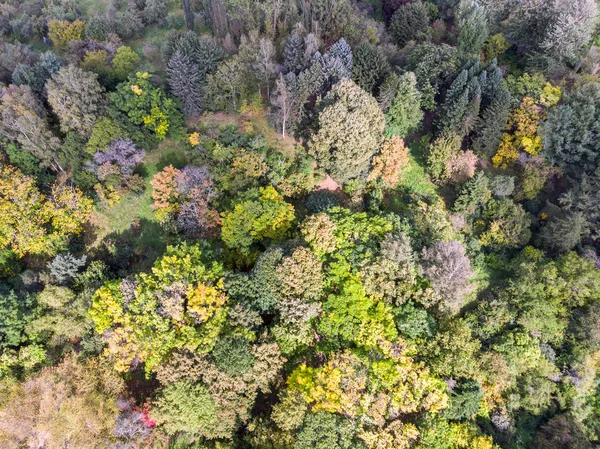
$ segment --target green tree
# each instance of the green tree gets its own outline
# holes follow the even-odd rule
[[[547,120],[541,125],[541,132],[543,139],[543,153],[552,162],[560,166],[576,176],[583,172],[592,173],[600,166],[600,135],[595,124],[600,118],[600,84],[590,83],[565,95],[564,103],[549,111]]]
[[[239,251],[245,258],[251,258],[254,245],[258,243],[274,242],[281,241],[287,236],[294,218],[294,207],[284,201],[282,196],[271,186],[249,191],[241,202],[235,205],[233,210],[222,215],[222,233],[221,237],[227,247]]]
[[[365,41],[356,50],[353,55],[353,59],[352,78],[355,83],[364,90],[372,94],[377,91],[384,80],[391,70],[391,68],[386,56],[381,51],[379,48]]]
[[[130,47],[124,46],[120,46],[117,50],[112,60],[112,66],[115,76],[122,81],[126,80],[135,70],[141,59],[138,54],[133,51]]]
[[[489,34],[487,20],[485,10],[479,5],[468,0],[462,0],[459,4],[457,10],[457,15],[456,19],[458,31],[458,46],[461,51],[467,54],[478,54],[485,43]]]
[[[356,177],[368,170],[370,161],[382,142],[385,123],[385,119],[374,98],[358,87],[353,81],[345,79],[336,84],[319,105],[318,128],[313,134],[309,142],[309,154],[315,158],[321,167],[329,173],[334,179],[343,182]]]
[[[426,6],[420,1],[407,3],[400,6],[395,12],[390,21],[389,30],[396,44],[401,47],[405,45],[410,41],[422,42],[430,39],[431,30],[429,26],[429,14]]]
[[[359,449],[364,446],[354,440],[354,436],[355,430],[349,421],[337,415],[325,412],[314,413],[308,413],[298,433],[296,441],[294,445],[294,449]]]
[[[110,100],[109,113],[116,121],[125,125],[132,125],[137,128],[141,126],[145,133],[149,133],[157,139],[162,140],[170,133],[179,128],[182,123],[182,117],[173,100],[167,97],[161,89],[153,86],[150,80],[150,74],[137,72],[135,76],[130,76],[129,80],[118,85],[116,91],[110,94]]]
[[[60,147],[60,141],[50,130],[45,110],[41,103],[33,94],[29,86],[16,86],[12,85],[3,89],[0,101],[0,135],[13,142],[18,142],[23,149],[39,159],[44,166],[51,167],[58,171],[62,169],[57,159],[57,154]]]
[[[202,94],[200,79],[197,66],[193,65],[188,57],[178,51],[170,58],[167,68],[168,80],[171,91],[182,101],[184,114],[188,117],[196,116],[201,112]]]
[[[104,111],[105,105],[104,90],[98,82],[96,74],[85,71],[73,65],[70,65],[62,68],[48,80],[46,87],[48,95],[48,102],[59,119],[62,131],[66,133],[74,131],[86,137],[90,136],[96,120]]]
[[[397,93],[385,117],[386,123],[385,133],[389,136],[398,136],[403,138],[419,127],[424,115],[421,109],[421,95],[417,87],[417,81],[414,73],[410,72],[400,77],[397,89]]]

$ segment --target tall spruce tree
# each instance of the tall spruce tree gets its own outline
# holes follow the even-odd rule
[[[167,68],[168,80],[171,91],[182,101],[184,114],[188,117],[198,115],[202,110],[202,92],[200,75],[197,66],[191,63],[190,58],[178,50],[171,58]]]

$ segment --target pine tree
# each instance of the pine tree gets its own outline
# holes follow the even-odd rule
[[[409,72],[400,78],[396,96],[386,115],[386,135],[391,136],[393,135],[402,137],[406,137],[409,133],[417,128],[422,120],[424,115],[421,109],[421,95],[416,86],[416,78],[413,72]]]
[[[511,94],[507,91],[502,91],[483,112],[479,118],[476,125],[476,134],[473,140],[473,148],[478,155],[485,158],[489,158],[495,154],[502,138],[503,133],[508,121],[511,101]]]
[[[303,61],[304,55],[304,42],[297,30],[287,38],[284,47],[284,64],[286,73],[291,72],[298,74],[304,67]]]
[[[168,80],[171,91],[182,101],[184,114],[188,117],[194,116],[200,114],[202,110],[202,96],[201,81],[197,66],[191,63],[190,58],[179,51],[176,51],[169,61],[167,69]]]
[[[362,88],[366,91],[372,93],[381,85],[391,69],[388,61],[384,54],[375,46],[367,42],[363,42],[356,51],[354,57],[352,79]]]

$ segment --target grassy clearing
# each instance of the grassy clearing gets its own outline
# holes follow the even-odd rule
[[[410,194],[412,193],[421,196],[433,196],[438,195],[438,189],[431,181],[425,170],[415,157],[411,148],[409,155],[409,164],[403,169],[398,186],[398,189]]]
[[[153,151],[148,154],[142,167],[142,171],[145,182],[145,191],[140,195],[128,192],[123,195],[120,202],[110,207],[99,207],[95,212],[91,221],[94,225],[95,239],[90,243],[90,247],[98,247],[105,238],[112,236],[118,236],[132,231],[133,228],[139,227],[138,231],[132,236],[134,249],[141,251],[147,248],[159,251],[166,245],[167,237],[156,219],[152,206],[152,187],[150,182],[154,175],[171,162],[170,159],[181,160],[185,152],[184,148],[177,142],[169,140],[165,140]]]
[[[110,6],[111,2],[110,0],[76,0],[77,5],[82,12],[84,17],[90,17],[101,14],[107,12]]]

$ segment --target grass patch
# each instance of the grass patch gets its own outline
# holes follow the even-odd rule
[[[398,186],[398,189],[410,194],[415,194],[421,196],[434,196],[438,195],[438,188],[433,184],[422,165],[418,163],[411,148],[409,155],[409,161],[407,166],[403,169]]]
[[[145,190],[141,195],[128,192],[123,195],[119,203],[109,207],[100,207],[95,211],[91,221],[94,225],[95,239],[89,246],[97,248],[104,239],[122,236],[128,233],[133,234],[129,237],[135,252],[141,252],[147,249],[154,253],[160,254],[168,243],[169,238],[160,226],[155,216],[152,206],[152,187],[150,182],[156,173],[166,166],[176,161],[185,160],[185,149],[180,143],[166,139],[153,151],[148,154],[142,167],[142,171],[145,182]]]

